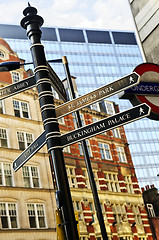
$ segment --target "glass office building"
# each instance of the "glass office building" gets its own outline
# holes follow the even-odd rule
[[[78,91],[80,95],[86,93],[126,75],[132,72],[137,65],[143,62],[142,56],[138,44],[137,44],[134,32],[126,31],[99,30],[87,29],[78,29],[51,27],[53,28],[42,28],[42,43],[44,43],[47,60],[58,59],[66,55],[69,63],[71,75],[77,78],[76,80]],[[159,153],[159,126],[158,122],[145,118],[125,126],[126,135],[130,146],[131,153],[140,187],[153,184],[159,189],[159,177],[156,176],[159,174],[159,163],[158,159]],[[27,39],[25,30],[18,26],[0,24],[0,31],[1,37],[5,39],[14,51],[17,52],[18,56],[28,62],[32,61],[30,50],[30,43]],[[118,104],[121,111],[128,109],[132,106],[128,100],[123,100],[119,99],[118,94],[108,99]],[[57,73],[61,80],[65,78],[65,73],[61,62],[52,66],[56,73]],[[32,64],[28,67],[32,68]]]

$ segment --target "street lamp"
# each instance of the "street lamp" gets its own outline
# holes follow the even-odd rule
[[[0,63],[0,72],[5,72],[15,70],[20,68],[21,66],[26,65],[33,64],[33,62],[23,63],[18,62],[20,61],[8,61]],[[56,59],[52,60],[48,60],[47,62],[61,63],[62,61],[62,59]]]

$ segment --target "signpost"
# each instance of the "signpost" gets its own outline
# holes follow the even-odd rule
[[[119,97],[122,99],[129,99],[133,106],[135,106],[142,103],[147,103],[151,108],[151,112],[149,116],[149,118],[155,120],[159,120],[159,96],[158,98],[159,92],[159,65],[150,63],[144,63],[139,65],[133,70],[136,72],[140,75],[141,80],[139,84],[124,91],[124,93]]]
[[[102,100],[113,95],[118,93],[139,83],[140,79],[139,80],[139,75],[134,72],[130,74],[113,82],[99,88],[82,96],[70,101],[63,104],[57,107],[56,108],[56,117],[59,118],[78,110],[82,108]]]
[[[23,80],[22,81],[0,89],[0,99],[3,99],[28,89],[32,87],[37,86],[38,93],[44,127],[44,132],[26,149],[25,149],[13,163],[14,170],[16,171],[21,167],[47,142],[48,152],[50,153],[55,173],[57,188],[60,199],[62,199],[60,207],[62,211],[63,225],[65,230],[65,234],[68,240],[79,239],[73,208],[64,160],[62,152],[62,148],[94,136],[101,133],[129,123],[147,116],[150,114],[150,108],[145,102],[135,107],[106,118],[94,123],[80,128],[61,136],[58,125],[57,120],[58,119],[68,114],[75,112],[84,107],[102,100],[113,95],[136,85],[139,84],[139,80],[141,73],[137,67],[134,72],[126,76],[93,91],[78,98],[65,103],[55,108],[53,96],[51,89],[51,84],[63,100],[67,101],[66,93],[63,84],[48,63],[45,58],[43,46],[40,41],[41,37],[41,33],[40,28],[43,23],[43,19],[37,15],[37,10],[29,5],[23,12],[25,16],[21,22],[23,28],[27,29],[27,34],[32,43],[31,49],[35,70],[34,68],[35,75]],[[2,63],[1,70],[6,71],[13,68],[8,64],[5,69],[5,64]],[[13,67],[20,66],[14,63]],[[154,86],[154,91],[159,87]],[[107,239],[107,235],[105,235],[105,239]],[[105,231],[103,227],[103,232]]]
[[[21,26],[27,30],[27,35],[30,40],[31,44],[30,48],[34,66],[35,77],[36,81],[37,89],[39,96],[39,100],[41,111],[42,119],[44,127],[46,134],[46,139],[48,151],[50,154],[50,164],[52,164],[54,169],[58,194],[59,198],[63,201],[60,201],[60,207],[62,214],[63,223],[67,240],[78,240],[79,238],[77,228],[77,224],[75,219],[74,212],[70,190],[68,181],[64,159],[61,147],[59,146],[60,140],[60,132],[59,127],[56,116],[53,95],[51,87],[50,80],[49,70],[47,65],[44,51],[44,47],[41,43],[41,32],[40,28],[43,24],[43,18],[37,14],[37,9],[30,6],[28,2],[28,7],[23,11],[24,17],[21,21]],[[56,145],[56,149],[52,148]]]

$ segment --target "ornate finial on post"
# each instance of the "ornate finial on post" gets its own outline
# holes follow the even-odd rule
[[[39,28],[40,27],[42,26],[44,21],[42,17],[38,15],[37,14],[37,9],[31,6],[29,2],[28,3],[28,7],[25,9],[24,9],[23,13],[25,17],[21,20],[21,26],[26,29],[27,29],[27,26],[32,23],[34,23],[38,24]]]

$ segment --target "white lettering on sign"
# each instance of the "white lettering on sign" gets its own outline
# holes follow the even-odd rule
[[[142,85],[138,86],[135,86],[131,88],[133,91],[137,91],[148,92],[159,92],[159,86],[155,85],[157,86]]]
[[[4,89],[0,91],[0,96],[4,96],[11,93],[11,89],[9,88],[5,89]]]
[[[107,87],[92,94],[80,99],[81,100],[76,99],[78,100],[74,100],[74,102],[69,105],[68,104],[68,109],[70,110],[74,110],[73,109],[81,107],[82,105],[86,105],[88,103],[96,100],[109,93],[115,90],[114,89],[112,86],[108,86],[110,87]]]
[[[99,92],[99,96],[105,95],[106,94],[114,90],[111,86],[109,87],[108,87],[100,91]]]
[[[80,130],[76,132],[71,135],[71,133],[68,137],[67,135],[67,140],[68,142],[74,140],[75,140],[81,137],[85,137],[85,136],[98,130],[102,130],[100,129],[105,128],[105,123],[100,123],[99,125],[95,125],[87,128],[80,131]]]
[[[123,115],[118,117],[114,117],[114,119],[108,120],[108,124],[109,126],[122,122],[131,118],[130,114],[128,112],[127,114],[123,114]]]
[[[14,87],[15,90],[20,90],[18,89],[24,88],[28,86],[28,82],[27,81],[22,83],[21,83],[15,86]]]

